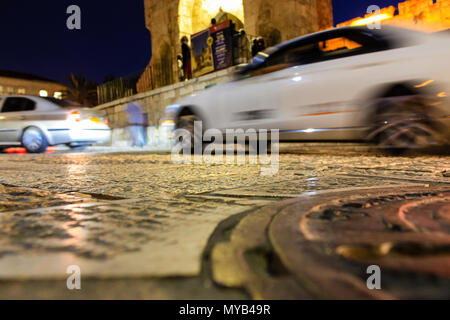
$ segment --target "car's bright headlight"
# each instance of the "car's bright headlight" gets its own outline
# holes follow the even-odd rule
[[[177,112],[180,108],[182,106],[178,105],[168,105],[170,106],[166,107],[166,113],[172,113]]]
[[[166,120],[162,122],[162,126],[175,126],[175,121],[173,120]]]

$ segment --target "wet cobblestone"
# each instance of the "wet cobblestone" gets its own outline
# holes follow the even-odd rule
[[[48,154],[32,156],[0,155],[0,184],[2,200],[0,204],[0,279],[39,279],[66,278],[65,267],[74,263],[81,266],[86,277],[165,277],[198,275],[201,268],[202,253],[210,236],[218,224],[230,216],[303,194],[314,194],[329,190],[352,189],[386,186],[450,185],[450,181],[441,174],[449,165],[449,158],[445,156],[389,157],[366,154],[351,155],[313,154],[281,154],[280,159],[280,172],[274,176],[261,176],[259,165],[174,165],[169,155],[144,154]],[[340,219],[346,219],[352,215],[350,206]],[[333,213],[323,214],[333,220]]]
[[[15,156],[0,156],[0,183],[65,193],[72,192],[91,194],[105,194],[122,198],[167,197],[182,196],[186,194],[201,193],[272,184],[297,178],[306,179],[340,174],[372,175],[394,177],[450,180],[442,176],[442,171],[450,166],[449,157],[443,156],[401,157],[387,157],[367,155],[358,156],[306,155],[295,155],[287,154],[281,155],[279,175],[273,176],[260,176],[260,166],[254,165],[239,166],[235,165],[176,165],[171,162],[170,155],[122,155],[71,154],[67,155]]]
[[[44,190],[16,187],[4,185],[0,185],[0,212],[7,211],[12,211],[22,209],[32,209],[58,206],[95,201],[90,195],[78,195],[74,193],[69,194],[57,193]]]

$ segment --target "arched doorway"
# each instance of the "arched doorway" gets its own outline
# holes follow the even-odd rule
[[[210,24],[212,18],[216,17],[221,10],[229,15],[232,20],[234,19],[242,25],[244,24],[244,9],[243,0],[180,0],[179,5],[179,14],[178,21],[180,33],[180,38],[185,35],[191,35],[207,28]]]
[[[219,9],[219,11],[215,17],[217,24],[219,24],[226,21],[231,20],[232,22],[235,26],[236,30],[239,30],[244,28],[244,23],[236,16],[228,12],[224,11],[221,9]]]

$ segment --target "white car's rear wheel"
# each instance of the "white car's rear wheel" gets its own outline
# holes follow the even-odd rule
[[[397,150],[416,149],[442,145],[446,143],[441,124],[437,120],[437,115],[430,104],[423,98],[419,96],[408,96],[406,97],[392,97],[379,99],[376,104],[376,110],[372,128],[367,138],[370,141],[385,149]]]
[[[31,127],[26,129],[22,136],[22,144],[28,153],[43,153],[47,150],[48,146],[48,142],[45,136],[40,129],[39,129],[35,127]]]
[[[195,130],[195,122],[202,120],[196,115],[184,115],[179,118],[177,124],[177,130],[179,129],[184,130],[180,136],[178,141],[176,141],[176,144],[179,144],[183,149],[187,148],[191,148],[191,150],[194,150],[195,141],[200,141],[203,145],[203,132],[200,130]]]

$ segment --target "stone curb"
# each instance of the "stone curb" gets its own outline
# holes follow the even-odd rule
[[[213,280],[218,284],[230,288],[242,288],[246,290],[253,299],[260,300],[283,299],[308,299],[312,298],[304,289],[298,286],[290,276],[274,277],[269,273],[276,272],[267,265],[267,256],[271,251],[271,247],[266,236],[267,227],[280,208],[279,204],[277,205],[270,205],[251,213],[242,219],[232,232],[229,241],[216,244],[213,249],[211,255],[211,267]],[[292,203],[295,201],[291,200],[287,203]]]

